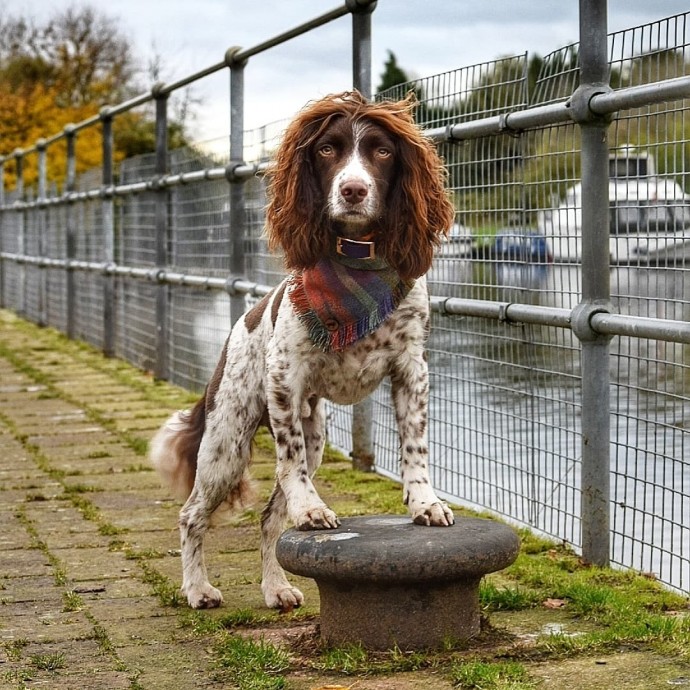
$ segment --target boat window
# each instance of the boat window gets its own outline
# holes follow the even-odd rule
[[[613,178],[637,178],[647,176],[648,172],[647,158],[613,158],[609,160],[609,175]]]

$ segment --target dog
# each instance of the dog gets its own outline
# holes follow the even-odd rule
[[[414,97],[396,102],[369,102],[357,92],[344,92],[310,103],[288,126],[269,172],[267,231],[269,248],[282,251],[289,276],[234,324],[203,398],[190,410],[174,414],[152,440],[150,457],[165,480],[186,500],[179,517],[183,579],[182,590],[192,608],[215,608],[224,601],[221,592],[209,583],[203,555],[203,540],[212,514],[223,504],[232,508],[243,504],[250,492],[249,464],[253,436],[260,425],[268,426],[275,440],[277,460],[275,488],[261,517],[262,590],[267,606],[286,611],[303,604],[303,593],[290,585],[275,556],[275,546],[288,518],[297,528],[326,530],[338,527],[338,518],[319,496],[311,480],[321,461],[325,440],[324,400],[353,405],[371,394],[385,377],[390,377],[400,440],[403,499],[415,524],[446,527],[454,522],[452,511],[435,494],[429,481],[427,433],[428,377],[425,346],[430,320],[425,277],[437,246],[452,224],[455,211],[444,189],[444,169],[434,146],[413,123]]]

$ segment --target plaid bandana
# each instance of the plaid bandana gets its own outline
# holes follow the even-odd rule
[[[289,298],[299,318],[308,330],[310,339],[325,352],[338,352],[376,330],[397,307],[414,285],[414,281],[403,282],[396,272],[381,259],[367,260],[340,256],[324,258],[313,267],[292,275],[288,289]]]

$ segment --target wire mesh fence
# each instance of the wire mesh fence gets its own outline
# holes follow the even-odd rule
[[[581,538],[582,405],[581,344],[569,328],[468,314],[460,315],[435,310],[428,347],[430,376],[430,468],[435,488],[451,500],[489,510],[580,548]],[[518,131],[509,130],[439,145],[458,216],[427,277],[433,296],[572,310],[582,296],[582,165],[580,128],[573,122],[550,124]],[[164,193],[167,211],[167,271],[224,280],[230,274],[231,210],[227,179],[214,176],[167,189],[148,189],[115,198],[114,263],[153,273],[116,276],[114,284],[115,354],[152,371],[158,358],[157,307],[162,290],[166,297],[167,369],[171,381],[199,391],[210,376],[230,326],[232,307],[229,292],[179,281],[162,287],[158,281],[156,205]],[[690,353],[686,341],[618,336],[611,343],[610,370],[611,392],[611,557],[614,563],[655,574],[663,582],[682,591],[690,587]],[[608,131],[610,147],[610,286],[615,313],[679,324],[690,321],[690,125],[685,98],[617,112]],[[1,215],[2,303],[32,320],[67,329],[66,269],[16,261],[11,256],[66,258],[67,225],[76,229],[75,261],[103,262],[103,198],[86,199],[70,205],[14,206],[21,195],[8,191]],[[400,98],[412,89],[418,100],[417,119],[423,128],[436,128],[563,102],[579,87],[580,47],[574,43],[543,58],[523,54],[448,72],[394,87],[376,98]],[[618,89],[690,75],[688,13],[608,36],[611,85]],[[258,175],[243,182],[245,278],[261,285],[274,286],[284,277],[279,259],[269,254],[263,234],[264,182]],[[75,335],[98,346],[102,341],[106,267],[101,271],[75,269]],[[388,384],[374,394],[373,437],[377,471],[398,478],[398,440]],[[170,174],[209,170],[229,164],[229,157],[194,147],[169,153]],[[269,160],[284,122],[245,133],[245,161],[260,164]],[[348,451],[351,447],[351,409],[330,405],[328,412],[329,441]],[[117,169],[119,185],[155,178],[154,154],[123,161]],[[77,190],[99,188],[101,170],[80,175]]]

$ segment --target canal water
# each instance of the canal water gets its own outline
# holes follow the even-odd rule
[[[507,324],[487,319],[434,315],[429,345],[431,390],[430,409],[431,466],[435,486],[449,498],[490,509],[577,546],[580,542],[579,495],[581,425],[579,344],[570,331],[525,324]],[[652,574],[679,590],[690,590],[690,346],[628,337],[614,337],[611,342],[611,443],[612,559],[616,563]],[[580,266],[512,264],[501,262],[455,261],[436,267],[429,276],[432,294],[572,308],[579,302]],[[614,311],[646,317],[690,321],[690,274],[681,267],[652,268],[629,266],[611,268],[611,291]],[[392,415],[385,391],[379,397],[376,429],[377,461],[385,473],[397,475],[397,449]]]

